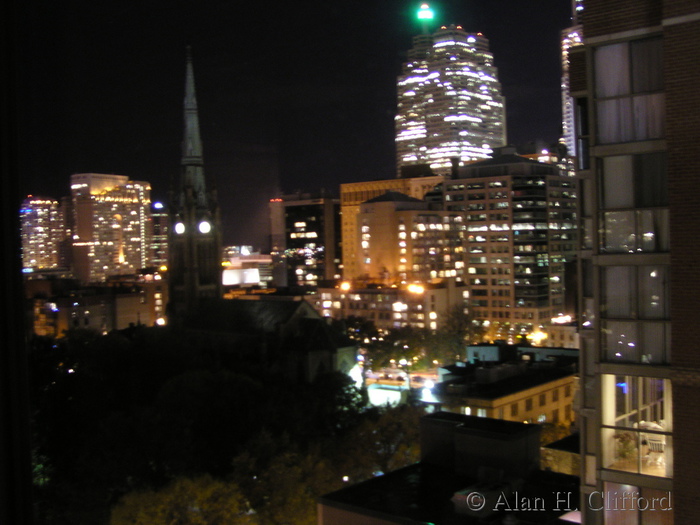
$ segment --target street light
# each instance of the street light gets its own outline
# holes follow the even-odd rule
[[[399,365],[405,370],[406,376],[406,383],[409,390],[410,390],[411,386],[410,369],[410,363],[404,358],[403,358],[399,361]],[[407,347],[406,345],[405,348]]]

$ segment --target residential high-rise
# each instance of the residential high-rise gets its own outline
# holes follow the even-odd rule
[[[202,298],[220,298],[222,294],[222,283],[221,222],[216,192],[206,186],[202,149],[191,52],[188,47],[187,55],[184,106],[184,134],[182,147],[181,174],[176,186],[171,190],[168,212],[170,217],[168,278],[169,282],[170,313],[175,316],[191,311]]]
[[[341,243],[341,219],[339,199],[322,192],[318,194],[302,193],[286,195],[270,200],[270,207],[272,246],[271,254],[280,260],[285,270],[276,285],[298,288],[302,290],[314,290],[321,282],[339,279],[342,258]]]
[[[497,73],[487,39],[481,33],[468,34],[460,26],[441,27],[433,35],[422,34],[415,37],[397,84],[398,105],[395,119],[397,166],[400,177],[403,166],[429,165],[435,175],[449,175],[454,158],[462,163],[490,157],[493,149],[506,144],[505,106]]]
[[[426,283],[456,276],[458,268],[464,268],[462,249],[465,233],[463,213],[429,209],[428,202],[399,193],[389,191],[384,194],[362,203],[357,217],[360,245],[357,250],[361,257],[360,267],[367,281],[374,281],[388,286],[411,283]]]
[[[20,218],[22,249],[22,263],[25,271],[57,268],[60,264],[60,254],[65,235],[63,216],[63,211],[56,200],[44,197],[34,196],[29,196],[23,201],[20,211]]]
[[[457,270],[457,277],[469,283],[471,315],[490,324],[500,339],[545,328],[554,316],[574,313],[566,303],[567,290],[565,284],[567,271],[572,271],[577,245],[577,180],[564,174],[557,164],[535,161],[516,154],[513,147],[499,148],[493,158],[461,167],[455,175],[444,183],[444,208],[449,211],[464,213],[466,230],[463,248],[465,265]]]
[[[581,373],[582,499],[583,523],[590,524],[694,523],[697,519],[700,479],[700,418],[697,413],[697,400],[700,395],[700,353],[697,342],[697,313],[700,309],[700,284],[698,277],[700,210],[695,200],[699,175],[697,157],[700,129],[700,69],[696,66],[700,45],[700,4],[694,0],[618,0],[587,0],[583,16],[584,46],[571,48],[571,93],[575,102],[577,139],[589,147],[588,155],[582,155],[579,163],[583,200],[583,233],[581,239]],[[601,504],[605,495],[611,495],[618,509]],[[623,495],[628,506],[621,509]],[[649,506],[657,501],[655,512]]]
[[[73,213],[72,263],[75,275],[82,283],[101,282],[114,275],[134,274],[148,265],[150,240],[148,225],[150,213],[150,184],[146,182],[132,181],[126,176],[108,174],[85,173],[71,175],[71,190]]]
[[[341,184],[340,194],[341,206],[341,214],[343,278],[349,280],[358,279],[366,273],[361,262],[360,242],[357,218],[361,203],[373,198],[378,197],[389,191],[399,192],[415,198],[421,199],[438,184],[444,180],[444,176],[424,176],[420,177],[399,178],[362,182]]]

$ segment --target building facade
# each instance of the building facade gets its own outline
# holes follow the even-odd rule
[[[156,326],[164,323],[167,300],[167,284],[157,275],[148,274],[131,279],[92,286],[73,286],[73,282],[56,279],[39,281],[30,281],[27,290],[28,295],[27,299],[31,305],[31,332],[36,335],[58,338],[65,336],[67,331],[78,329],[94,331],[101,334],[106,334],[113,330],[122,330],[135,326]]]
[[[349,317],[359,317],[372,321],[377,329],[384,331],[410,326],[414,328],[436,330],[444,327],[450,313],[458,308],[465,309],[468,301],[468,292],[465,286],[456,283],[453,278],[437,284],[392,286],[364,288],[351,286],[348,281],[335,288],[320,288],[312,301],[314,307],[324,318],[345,319]]]
[[[397,83],[398,106],[395,121],[397,160],[397,169],[400,174],[403,167],[425,164],[437,175],[450,174],[453,159],[465,162],[489,157],[493,149],[504,145],[506,140],[505,108],[497,73],[487,39],[481,34],[468,34],[459,26],[442,27],[432,35],[424,34],[414,37],[412,47]]]
[[[75,276],[83,283],[104,282],[109,276],[133,274],[148,266],[150,251],[150,183],[141,181],[131,181],[127,176],[110,174],[85,173],[71,175],[71,192],[73,215],[72,259]]]
[[[165,206],[160,202],[153,202],[151,209],[150,225],[151,239],[149,265],[157,269],[167,267],[168,261],[168,245],[169,217]]]
[[[270,201],[272,255],[279,259],[285,270],[276,286],[312,291],[322,282],[340,279],[342,257],[340,199],[324,194],[297,193],[276,198]]]
[[[470,310],[473,317],[501,327],[495,329],[496,337],[507,339],[523,330],[529,332],[548,325],[552,318],[566,313],[565,284],[567,267],[570,272],[576,267],[568,264],[574,260],[577,247],[577,180],[561,174],[561,169],[555,164],[534,161],[515,154],[515,149],[500,148],[492,159],[477,162],[461,167],[456,175],[443,183],[444,210],[463,213],[465,217],[464,267],[457,269],[457,278],[463,279],[470,287]]]
[[[575,420],[573,404],[577,380],[573,373],[551,368],[533,371],[522,365],[506,363],[485,369],[477,369],[472,383],[440,383],[432,394],[442,410],[474,416],[529,423],[548,423],[569,427]]]
[[[700,426],[695,401],[700,393],[700,357],[695,330],[700,294],[697,271],[698,249],[696,239],[700,213],[693,197],[698,178],[697,150],[700,137],[700,71],[696,65],[700,40],[700,4],[691,0],[619,1],[587,0],[583,16],[584,46],[571,49],[571,93],[575,102],[577,139],[588,146],[589,154],[580,158],[579,167],[584,196],[581,259],[582,426],[582,501],[598,491],[636,493],[646,500],[670,495],[673,509],[652,513],[635,507],[624,512],[595,511],[583,505],[585,524],[691,523],[696,519],[698,503]]]
[[[444,176],[434,175],[401,178],[342,184],[340,188],[341,211],[342,259],[342,273],[344,280],[358,280],[363,273],[363,269],[361,265],[360,242],[357,218],[361,203],[380,196],[389,191],[399,192],[414,198],[421,199],[438,184],[444,180]]]
[[[65,238],[65,231],[63,215],[63,210],[60,206],[58,201],[50,198],[35,196],[29,196],[23,201],[20,211],[20,219],[22,250],[22,263],[24,271],[55,269],[61,265],[61,253]]]
[[[362,275],[367,282],[374,281],[386,285],[414,283],[426,283],[439,279],[455,277],[457,270],[464,267],[462,244],[466,235],[463,214],[451,211],[431,210],[427,202],[396,192],[387,192],[361,204],[357,220],[359,230],[358,234],[360,245],[357,250],[361,259],[360,264]]]

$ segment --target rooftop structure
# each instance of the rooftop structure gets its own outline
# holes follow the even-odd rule
[[[320,374],[333,371],[348,373],[356,364],[356,344],[331,327],[314,309],[307,301],[300,297],[264,295],[242,295],[232,299],[203,299],[183,317],[183,327],[190,332],[228,349],[228,353],[243,369],[247,366],[266,369],[270,375],[279,375],[291,381],[307,382],[313,380]]]

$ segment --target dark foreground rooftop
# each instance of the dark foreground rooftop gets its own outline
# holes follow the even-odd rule
[[[365,520],[382,520],[388,523],[435,525],[501,524],[508,514],[514,514],[520,525],[535,524],[560,524],[559,517],[578,506],[579,482],[578,477],[546,471],[535,471],[522,480],[507,480],[485,483],[456,474],[450,470],[422,463],[418,463],[323,496],[319,501],[322,506],[352,513],[355,517],[354,523],[361,524]],[[488,502],[482,512],[462,512],[466,505],[453,502],[453,495],[470,487],[486,495]]]

